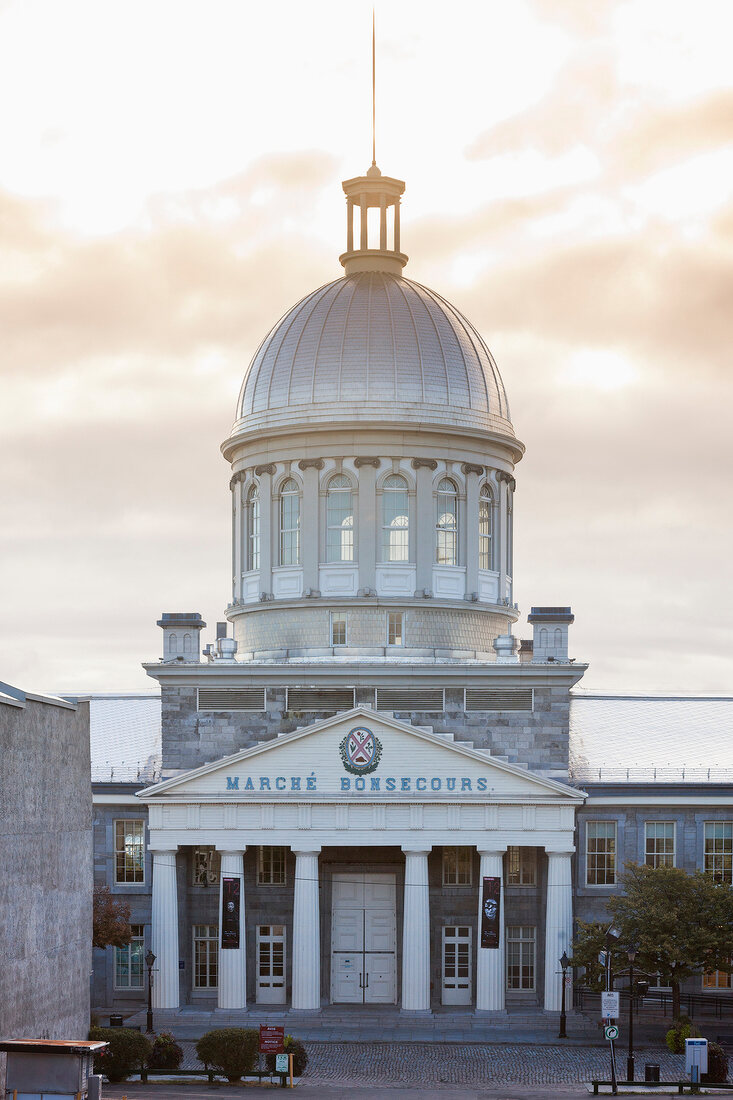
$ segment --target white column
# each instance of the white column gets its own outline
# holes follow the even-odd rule
[[[299,468],[303,473],[303,500],[301,520],[301,556],[303,568],[303,591],[318,591],[320,586],[319,577],[320,512],[319,505],[319,472],[324,466],[323,459],[308,459],[299,461]]]
[[[548,851],[548,866],[545,941],[545,982],[544,1007],[546,1011],[561,1011],[561,984],[562,980],[560,962],[563,952],[572,953],[572,902],[571,851]],[[566,1006],[572,1006],[572,989],[566,986]]]
[[[243,856],[246,849],[221,851],[221,865],[219,905],[219,926],[218,1009],[244,1009],[246,1005],[246,935]],[[240,883],[240,902],[239,949],[222,949],[222,923],[223,879],[226,877],[238,878]]]
[[[272,490],[272,477],[276,469],[273,463],[255,467],[255,475],[259,478],[260,493],[260,560],[259,579],[260,591],[268,594],[272,594],[272,579],[273,545],[276,549],[275,560],[277,564],[277,549],[279,533],[279,519],[277,507],[273,507]]]
[[[240,474],[236,474],[232,479],[233,509],[233,600],[241,599],[242,594],[243,550],[243,519],[242,496],[242,486]]]
[[[428,858],[430,849],[410,850],[403,847],[405,854],[405,876],[403,918],[402,961],[402,991],[401,1010],[407,1012],[430,1012],[430,928],[429,905]]]
[[[376,591],[376,562],[379,551],[377,541],[378,533],[381,537],[381,517],[377,516],[376,493],[376,473],[381,461],[377,458],[362,458],[355,459],[359,479],[358,494],[357,555],[359,574],[358,590],[368,589],[372,591]]]
[[[508,475],[500,472],[498,476],[499,480],[499,515],[498,548],[499,590],[499,604],[507,597],[507,569],[506,571],[508,537],[507,504],[508,487],[506,479]]]
[[[296,857],[292,945],[292,1010],[315,1011],[320,1010],[320,928],[319,905],[319,874],[318,859],[320,848],[301,850],[292,848]]]
[[[478,900],[477,955],[476,1005],[477,1011],[501,1012],[505,1010],[505,930],[503,860],[505,848],[497,849],[479,850],[480,861]],[[500,933],[498,948],[482,948],[480,944],[482,909],[483,877],[497,877],[501,880],[500,891],[499,929]]]
[[[156,957],[152,996],[153,1007],[161,1009],[177,1009],[179,1005],[179,968],[177,888],[176,869],[176,848],[164,850],[152,850],[153,861],[151,937],[151,948]]]
[[[432,592],[433,566],[436,560],[436,533],[435,529],[436,521],[434,497],[432,487],[433,472],[437,467],[437,461],[426,459],[413,459],[412,465],[416,472],[416,589],[421,592],[425,590]]]
[[[465,533],[466,595],[479,592],[479,479],[483,472],[483,467],[472,464],[463,464],[463,471],[466,477],[466,510],[464,527]]]

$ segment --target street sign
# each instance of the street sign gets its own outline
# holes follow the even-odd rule
[[[259,1051],[262,1053],[272,1053],[279,1054],[284,1051],[284,1027],[261,1025],[259,1031]]]
[[[617,1039],[619,1034],[619,1028],[615,1025],[609,1025],[604,1028],[604,1035],[607,1040],[611,1041]]]
[[[289,1055],[282,1053],[276,1055],[276,1059],[275,1072],[279,1074],[286,1074],[289,1070]]]
[[[618,1018],[620,1014],[620,992],[601,992],[601,1012],[602,1018],[610,1019],[611,1018]]]
[[[598,955],[598,961],[603,968],[605,968],[607,964],[607,953],[605,950],[601,950]]]

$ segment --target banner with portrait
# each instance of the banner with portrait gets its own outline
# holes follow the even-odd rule
[[[222,877],[221,949],[239,949],[240,945],[240,879],[236,877]]]
[[[481,948],[498,949],[500,944],[500,923],[501,879],[497,877],[483,877],[482,884],[481,929],[480,944]]]

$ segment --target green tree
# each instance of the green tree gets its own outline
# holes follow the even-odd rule
[[[733,930],[733,888],[702,872],[690,874],[679,868],[663,866],[657,868],[627,862],[625,871],[619,880],[624,892],[608,900],[609,921],[619,933],[614,966],[627,968],[626,950],[632,943],[637,949],[635,967],[641,971],[660,974],[663,982],[672,988],[674,1019],[680,1015],[680,985],[700,972],[729,968]],[[597,978],[600,967],[597,961],[598,950],[605,946],[605,925],[585,925],[574,948],[573,962],[590,968],[591,978]]]
[[[108,886],[95,886],[93,894],[93,946],[100,949],[109,946],[122,947],[131,942],[130,915],[130,907],[126,901],[113,897]]]

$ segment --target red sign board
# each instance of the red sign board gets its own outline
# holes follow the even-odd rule
[[[285,1031],[284,1027],[269,1026],[261,1025],[259,1029],[259,1051],[262,1053],[272,1053],[276,1054],[284,1052],[284,1035]]]

